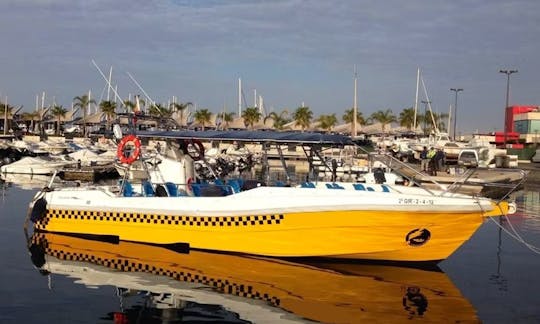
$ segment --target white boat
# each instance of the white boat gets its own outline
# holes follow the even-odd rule
[[[0,167],[0,172],[3,173],[26,174],[45,175],[50,175],[66,167],[75,165],[76,162],[57,159],[46,156],[40,156],[36,157],[24,157],[17,161],[10,164],[4,165]]]
[[[231,179],[223,183],[184,183],[187,190],[179,197],[174,185],[145,183],[143,195],[133,195],[133,190],[125,180],[121,186],[92,186],[44,190],[36,195],[30,208],[35,230],[43,231],[115,237],[120,240],[156,244],[185,244],[192,248],[277,257],[309,257],[408,261],[439,261],[447,258],[478,229],[486,217],[508,214],[509,204],[450,192],[437,193],[419,188],[404,191],[381,186],[379,190],[334,190],[338,188],[268,187],[259,184],[245,190]],[[291,141],[321,145],[350,140],[340,137],[317,134],[272,134],[266,131],[264,136],[274,142]],[[160,132],[160,137],[189,138],[205,135],[200,132]],[[219,133],[220,137],[233,135],[235,140],[250,140],[262,134],[242,133]],[[157,136],[155,132],[143,136]],[[219,136],[212,132],[209,136]]]

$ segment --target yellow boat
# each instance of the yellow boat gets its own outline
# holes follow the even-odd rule
[[[187,253],[180,253],[161,247],[129,242],[114,244],[48,233],[35,233],[30,240],[30,250],[33,262],[45,273],[50,272],[76,278],[76,282],[92,287],[110,285],[120,286],[127,297],[137,291],[143,291],[149,296],[153,296],[152,316],[160,316],[161,312],[169,318],[182,315],[182,309],[191,303],[222,305],[227,310],[237,313],[241,319],[259,323],[283,323],[309,320],[321,322],[341,323],[360,322],[401,322],[417,319],[429,322],[479,322],[474,308],[455,286],[444,272],[433,270],[355,263],[300,263],[271,258],[212,253],[192,250]],[[146,310],[139,308],[124,311],[125,316],[144,316]],[[124,297],[124,307],[128,304]]]
[[[278,187],[261,187],[222,197],[121,197],[109,187],[62,188],[40,193],[30,210],[37,231],[108,236],[121,240],[157,244],[185,244],[192,248],[278,257],[317,257],[403,261],[437,261],[445,259],[474,234],[487,216],[507,214],[507,204],[495,205],[491,200],[458,195],[447,197],[413,193]]]
[[[405,261],[439,261],[445,259],[470,238],[488,216],[505,215],[509,210],[508,203],[497,204],[489,199],[448,192],[434,192],[422,188],[374,184],[360,190],[359,184],[332,183],[316,186],[277,187],[259,186],[240,191],[232,185],[198,184],[182,185],[190,194],[186,196],[171,195],[172,190],[148,183],[140,193],[155,192],[155,196],[143,195],[126,195],[126,182],[121,186],[91,186],[68,188],[47,188],[36,195],[30,207],[30,213],[36,230],[49,232],[109,236],[118,240],[157,244],[183,244],[191,248],[276,257],[311,257]],[[169,177],[175,172],[183,179],[192,178],[194,168],[193,159],[184,158],[177,164],[171,163],[173,170],[162,170],[160,178]],[[310,141],[318,145],[327,137],[329,142],[336,141],[333,136],[323,137],[319,134],[297,134],[277,133],[272,141],[291,141],[291,136],[300,137],[298,141]],[[207,196],[200,194],[204,189],[212,193],[226,191],[225,196]],[[188,132],[185,136],[192,136],[201,132]],[[227,133],[228,139],[237,133]],[[246,139],[251,133],[242,132]],[[153,163],[161,167],[167,163]]]

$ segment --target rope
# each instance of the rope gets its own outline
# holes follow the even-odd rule
[[[499,217],[504,217],[510,227],[511,231],[506,228],[496,221],[494,217],[490,216],[488,218],[512,238],[516,240],[517,242],[521,243],[530,250],[535,253],[540,255],[540,247],[538,247],[525,241],[512,224],[509,219],[507,215],[503,212],[502,208],[498,202],[496,207],[499,209],[501,216]],[[477,202],[482,212],[484,211],[478,199],[477,198]]]

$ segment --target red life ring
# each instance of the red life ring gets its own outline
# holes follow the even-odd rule
[[[199,140],[195,139],[192,139],[188,140],[184,140],[186,153],[187,154],[194,160],[202,160],[204,157],[205,149],[203,145]]]
[[[188,177],[187,183],[187,187],[188,191],[192,192],[192,184],[194,181],[194,180],[191,176],[189,179]]]
[[[120,162],[126,164],[131,164],[139,158],[141,151],[141,143],[138,137],[134,135],[128,135],[124,136],[118,145],[117,152],[117,156]],[[134,149],[128,151],[129,153],[126,157],[125,145],[134,146]]]

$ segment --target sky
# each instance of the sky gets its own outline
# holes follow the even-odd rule
[[[56,103],[70,109],[74,97],[90,92],[95,100],[106,100],[107,84],[93,64],[93,59],[106,75],[112,66],[114,84],[121,98],[143,93],[127,73],[132,76],[153,101],[165,104],[174,96],[181,102],[191,102],[212,112],[238,111],[238,78],[242,79],[245,106],[253,106],[255,93],[263,98],[266,111],[292,111],[303,104],[311,108],[315,115],[335,113],[340,121],[345,110],[353,106],[355,65],[358,84],[358,108],[366,118],[375,111],[390,109],[397,115],[415,103],[417,69],[420,68],[426,91],[420,88],[419,101],[431,101],[434,112],[447,113],[456,98],[450,88],[464,88],[458,95],[457,133],[486,132],[502,129],[506,99],[506,75],[498,72],[502,69],[519,70],[510,77],[510,105],[540,105],[540,1],[528,0],[407,0],[271,0],[0,0],[0,99],[28,111],[35,109],[37,95],[46,94],[45,105]],[[420,103],[418,109],[422,114],[426,106]]]

